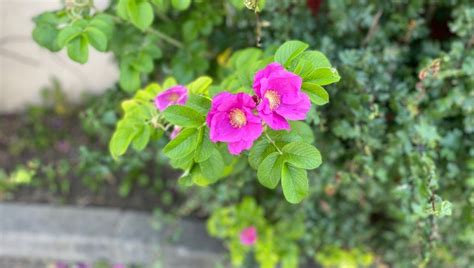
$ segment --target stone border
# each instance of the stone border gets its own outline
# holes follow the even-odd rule
[[[203,223],[189,220],[181,220],[174,224],[166,224],[158,231],[151,227],[152,217],[149,213],[100,208],[82,208],[67,206],[59,206],[11,203],[0,203],[0,257],[92,262],[104,260],[116,263],[151,264],[157,261],[162,263],[162,267],[211,267],[223,261],[223,249],[220,243],[208,236]],[[169,237],[178,231],[180,235],[176,242],[170,242]]]

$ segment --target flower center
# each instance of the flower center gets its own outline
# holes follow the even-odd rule
[[[276,91],[272,90],[267,90],[264,95],[264,96],[269,102],[270,108],[271,110],[275,110],[280,105],[281,101],[280,96]]]
[[[247,121],[246,115],[245,114],[241,109],[235,108],[230,111],[229,116],[230,120],[230,124],[235,128],[240,128],[246,125]]]
[[[175,93],[170,93],[172,94],[168,95],[167,100],[170,102],[176,102],[179,98],[180,97],[179,94]]]

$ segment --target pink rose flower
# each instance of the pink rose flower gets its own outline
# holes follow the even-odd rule
[[[276,130],[284,129],[289,130],[290,126],[287,120],[304,120],[311,106],[309,97],[301,90],[302,80],[298,75],[285,70],[279,63],[272,63],[256,73],[253,86],[257,96],[260,101],[257,107],[258,114],[269,127]]]
[[[210,129],[210,140],[215,143],[219,141],[228,143],[228,149],[231,154],[238,155],[244,150],[248,149],[252,146],[254,141],[262,134],[263,130],[260,118],[253,114],[253,109],[257,106],[250,95],[243,93],[233,94],[226,92],[222,92],[214,97],[210,111],[207,116],[206,120],[207,124]]]
[[[181,127],[177,126],[174,126],[173,130],[170,135],[170,139],[174,139],[180,132],[181,131]]]
[[[172,105],[184,105],[188,99],[188,95],[187,90],[184,86],[180,85],[176,85],[176,86],[170,88],[164,91],[157,95],[155,99],[155,106],[161,111],[163,111],[168,107]]]
[[[255,227],[251,226],[242,230],[240,234],[240,240],[241,244],[249,246],[254,245],[257,239],[257,231]]]

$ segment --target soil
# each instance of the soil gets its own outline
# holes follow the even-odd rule
[[[79,150],[80,145],[107,151],[106,145],[99,143],[97,139],[86,134],[81,128],[78,114],[60,115],[49,113],[40,117],[41,123],[36,122],[32,124],[32,117],[26,113],[0,115],[0,168],[9,173],[19,165],[24,165],[32,159],[38,159],[40,164],[49,163],[55,163],[65,159],[71,166],[70,172],[64,176],[69,182],[69,190],[65,192],[51,190],[47,183],[35,183],[17,187],[11,191],[3,192],[0,187],[0,201],[7,201],[37,203],[68,204],[82,206],[98,206],[149,211],[161,206],[164,211],[171,209],[163,205],[159,193],[146,185],[141,187],[134,185],[127,197],[121,197],[118,193],[120,184],[115,180],[109,180],[96,192],[86,187],[72,170],[76,169],[78,164]],[[165,178],[170,178],[170,183],[164,187],[175,187],[176,183],[177,173],[169,168],[164,167],[161,172],[160,177]],[[173,199],[179,199],[179,196],[174,189],[167,189],[172,195]],[[47,142],[43,145],[42,139]],[[51,184],[56,182],[47,182]]]

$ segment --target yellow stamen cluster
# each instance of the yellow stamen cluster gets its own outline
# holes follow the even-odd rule
[[[171,94],[167,96],[167,100],[171,102],[176,102],[179,98],[180,97],[179,94],[175,93],[171,93]]]
[[[235,128],[240,128],[246,125],[247,121],[246,115],[245,114],[241,109],[235,108],[230,111],[229,116],[230,120],[230,124]]]
[[[273,110],[275,110],[280,105],[281,101],[280,96],[276,91],[272,90],[267,90],[264,95],[265,98],[268,99],[270,105],[270,109]]]

